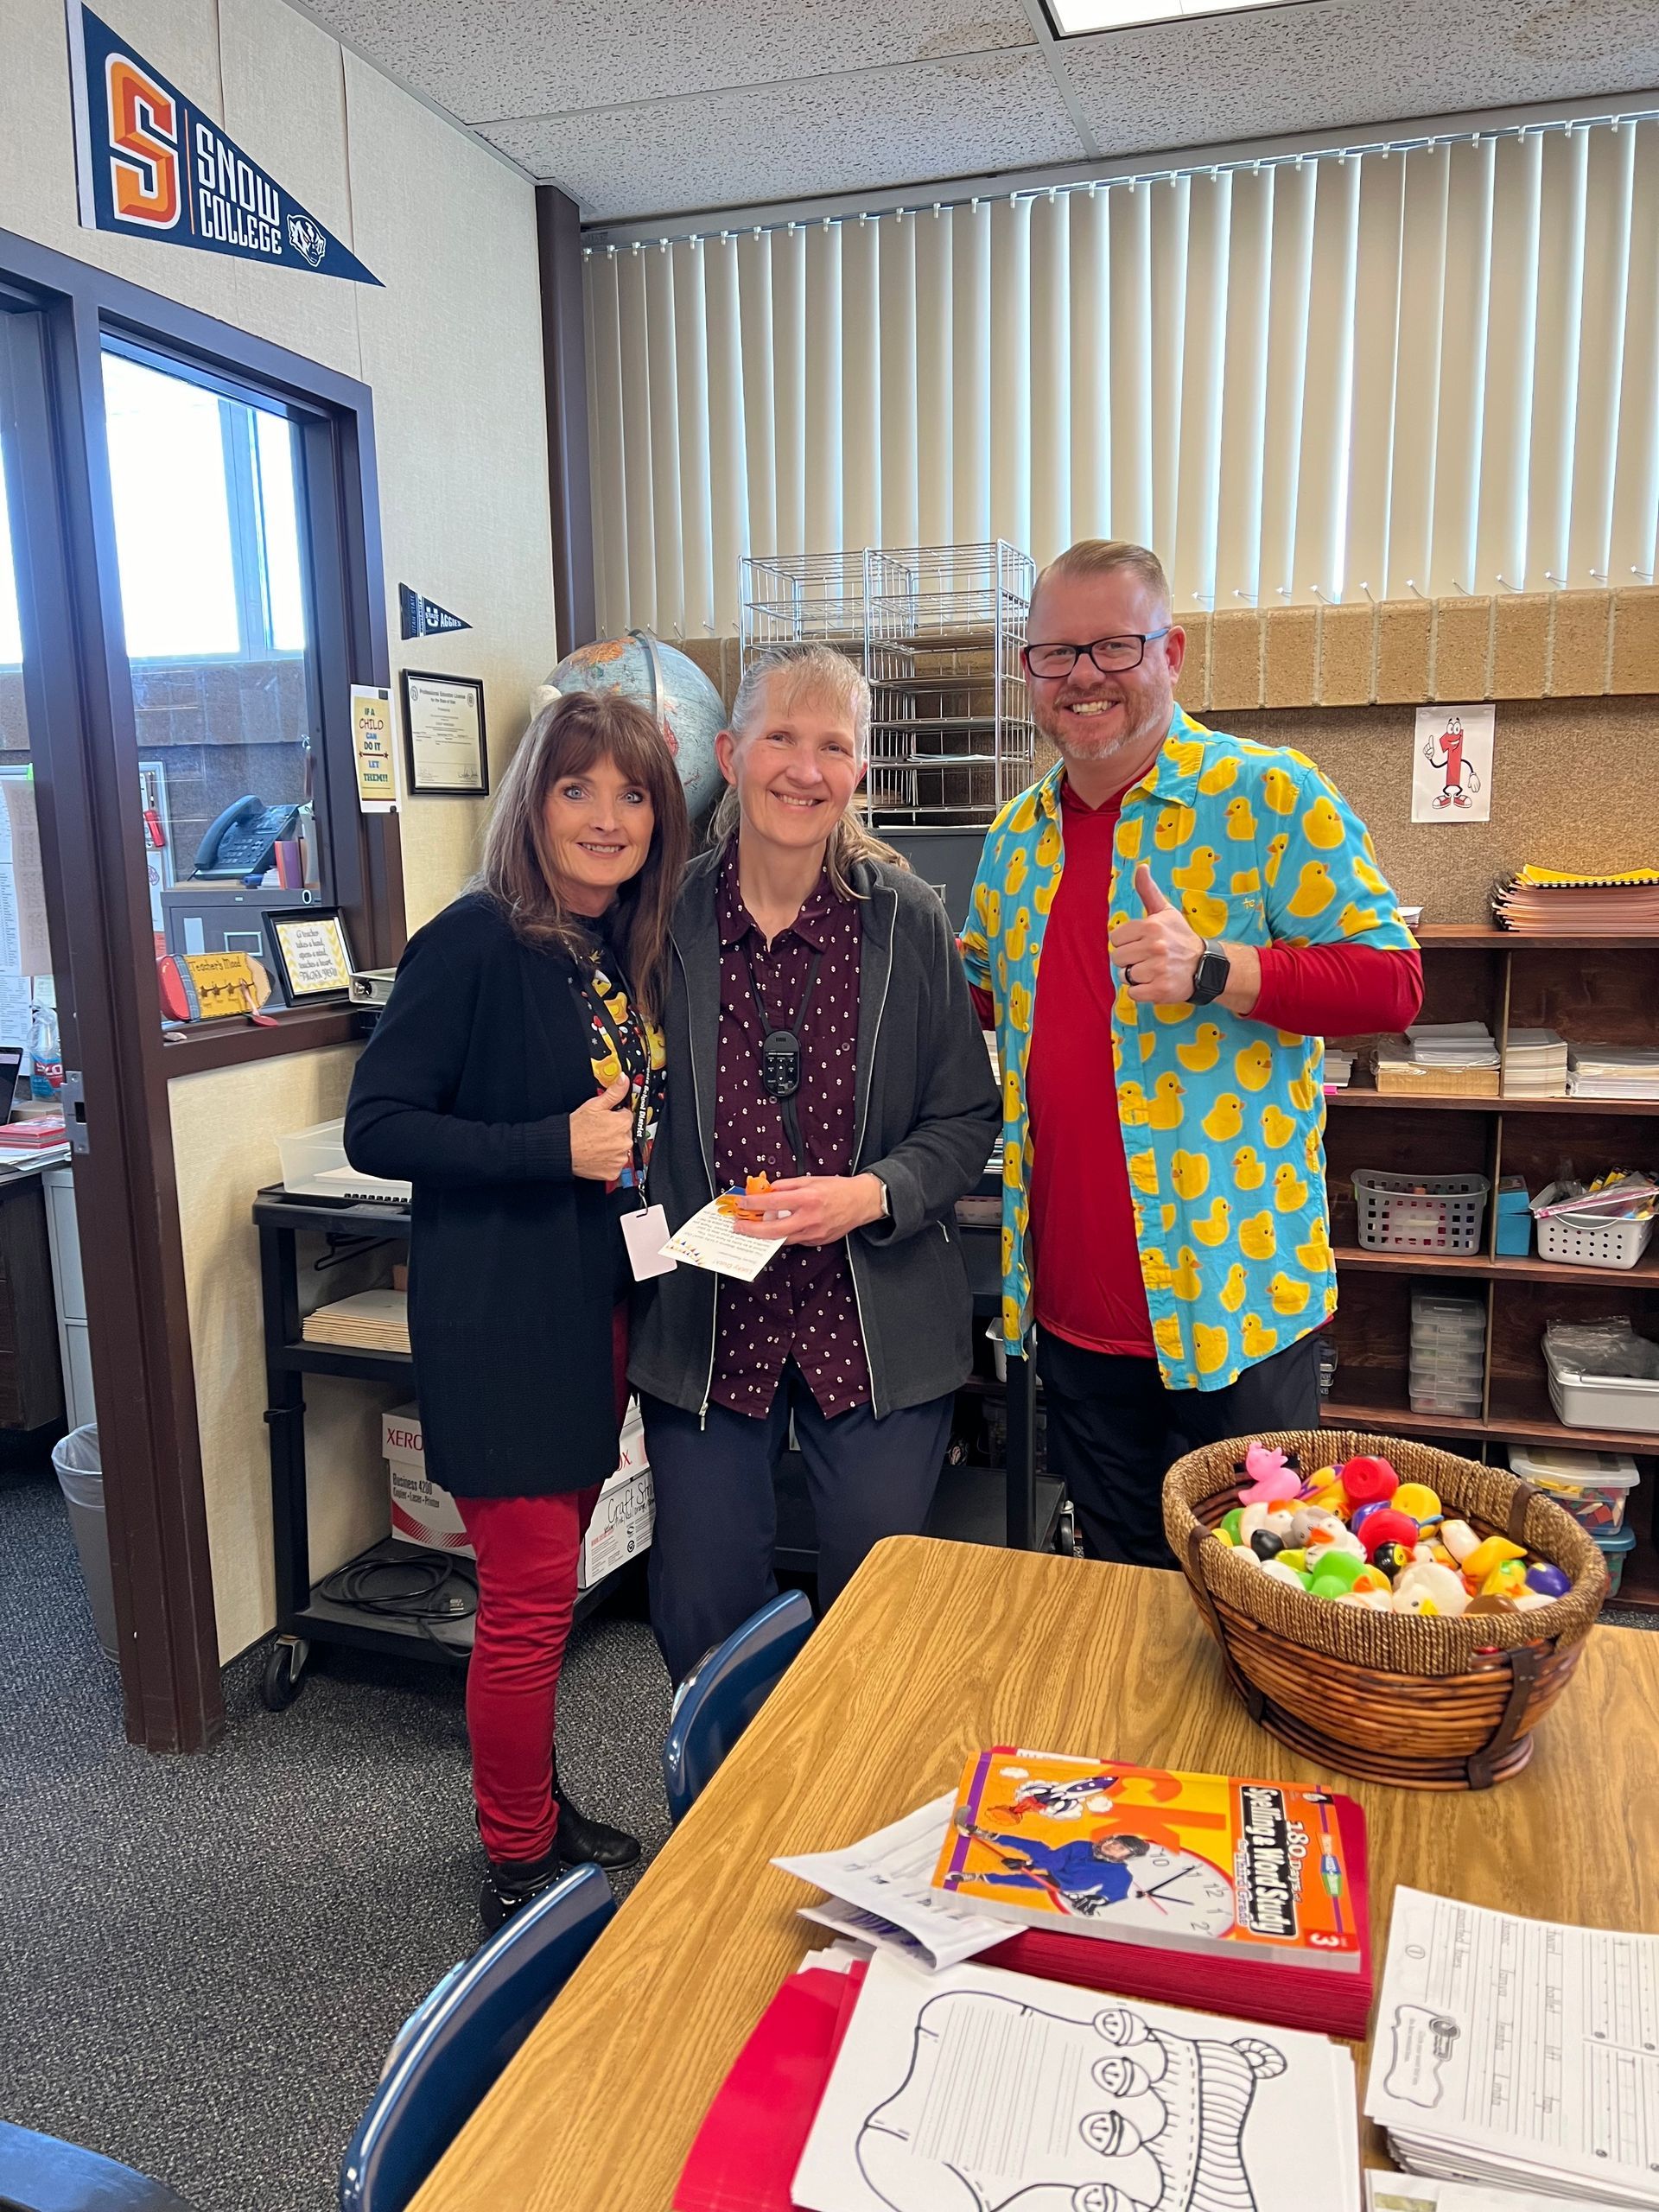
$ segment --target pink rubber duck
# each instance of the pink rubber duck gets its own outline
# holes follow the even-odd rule
[[[1284,1452],[1254,1442],[1247,1449],[1244,1464],[1249,1486],[1240,1488],[1237,1493],[1239,1505],[1270,1504],[1300,1496],[1303,1487],[1300,1476],[1287,1465]]]

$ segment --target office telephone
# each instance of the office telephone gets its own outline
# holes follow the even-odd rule
[[[195,858],[192,878],[260,878],[274,864],[276,842],[295,836],[300,810],[295,804],[268,806],[256,795],[247,794],[226,809],[207,829]]]

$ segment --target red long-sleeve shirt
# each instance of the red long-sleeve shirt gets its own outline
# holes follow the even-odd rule
[[[1065,863],[1044,937],[1026,1079],[1026,1096],[1033,1154],[1029,1200],[1038,1326],[1088,1350],[1152,1357],[1154,1349],[1136,1247],[1130,1188],[1119,1121],[1105,1103],[1116,1096],[1111,1021],[1116,985],[1107,955],[1113,848],[1122,794],[1091,810],[1061,783]],[[1249,1019],[1268,1027],[1309,1036],[1402,1031],[1414,1018],[1423,995],[1421,961],[1416,952],[1344,944],[1304,947],[1274,944],[1260,948],[1261,992]],[[987,1027],[995,1021],[989,992],[976,989],[974,998]]]

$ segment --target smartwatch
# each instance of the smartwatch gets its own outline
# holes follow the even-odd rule
[[[1217,943],[1205,941],[1195,969],[1192,988],[1189,995],[1189,1003],[1196,1007],[1206,1006],[1221,996],[1230,981],[1230,963],[1224,948]]]

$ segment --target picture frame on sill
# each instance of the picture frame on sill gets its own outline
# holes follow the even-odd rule
[[[408,785],[410,796],[479,798],[489,794],[489,776],[482,680],[405,669],[401,674]]]
[[[274,966],[284,1000],[292,1007],[348,1001],[355,964],[346,933],[344,917],[338,910],[312,906],[266,911],[264,920]]]

